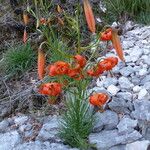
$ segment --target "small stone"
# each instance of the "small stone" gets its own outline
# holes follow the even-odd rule
[[[118,130],[118,132],[121,134],[126,134],[134,131],[134,129],[137,125],[138,121],[136,120],[134,120],[130,118],[124,117],[124,119],[123,117],[117,126]]]
[[[120,70],[120,72],[121,74],[126,77],[133,73],[134,72],[134,68],[130,66],[128,66],[123,68]]]
[[[28,131],[32,129],[32,125],[28,123],[29,124],[23,125],[22,124],[19,128],[20,131],[23,132]]]
[[[114,111],[118,113],[129,114],[130,114],[131,110],[133,110],[133,103],[132,105],[131,101],[129,101],[119,98],[114,97],[110,103],[108,103],[109,108]]]
[[[146,82],[148,83],[145,83],[143,87],[150,93],[150,82]]]
[[[137,46],[138,47],[133,47],[135,48],[131,50],[130,56],[132,59],[131,58],[132,62],[134,62],[138,61],[141,56],[143,52],[143,50]]]
[[[111,78],[109,77],[105,79],[103,84],[105,88],[108,88],[108,86],[113,85],[115,86],[117,83],[118,82],[116,78]]]
[[[146,68],[142,69],[139,71],[139,75],[142,76],[144,76],[148,73],[146,69],[144,69]]]
[[[93,130],[94,132],[98,132],[102,130],[103,128],[107,130],[113,129],[116,128],[116,127],[118,123],[118,117],[117,113],[114,112],[109,110],[106,110],[106,111],[102,113],[98,112],[95,114],[96,122],[96,123]]]
[[[133,92],[137,93],[138,92],[141,90],[141,87],[137,85],[133,87]]]
[[[119,84],[122,89],[131,89],[134,85],[130,82],[128,78],[122,76],[122,77],[119,78]]]
[[[137,141],[126,145],[126,150],[148,150],[149,144],[150,146],[150,141],[146,140],[142,141]]]
[[[0,134],[0,150],[11,150],[17,145],[21,142],[21,139],[17,131],[10,131],[12,132],[8,132],[4,134]]]
[[[9,125],[9,122],[5,120],[4,119],[1,123],[0,121],[0,132],[2,132],[6,130]]]
[[[147,55],[150,53],[150,50],[148,49],[143,49],[144,54]]]
[[[136,100],[132,103],[134,103],[134,106],[135,110],[130,114],[136,119],[137,119],[145,121],[150,121],[150,101],[146,100]]]
[[[108,92],[113,96],[114,96],[118,93],[120,89],[116,86],[112,85],[110,85],[107,89]]]
[[[138,99],[141,100],[147,98],[148,94],[148,91],[145,89],[141,89],[138,95]]]
[[[122,99],[123,98],[125,100],[132,101],[133,97],[133,95],[129,92],[118,92],[116,96],[118,96],[116,97]]]
[[[99,133],[94,133],[90,134],[89,139],[89,143],[92,144],[96,144],[96,146],[97,150],[103,150],[107,149],[106,150],[112,147],[113,146],[121,144],[125,144],[128,143],[133,142],[141,138],[142,137],[140,133],[135,130],[132,132],[128,134],[120,135],[119,134],[117,130],[110,130],[108,131],[104,130]]]
[[[126,145],[116,145],[118,146],[114,146],[109,149],[110,150],[126,150],[125,147],[126,149]]]
[[[58,131],[58,124],[59,118],[57,116],[53,116],[49,118],[47,122],[44,123],[41,129],[37,138],[37,140],[43,140],[41,141],[51,140],[58,141],[56,142],[60,141],[60,138],[57,137]]]
[[[14,121],[17,125],[21,125],[25,123],[26,121],[27,123],[28,117],[26,116],[21,116],[17,117],[17,115],[14,120]]]
[[[144,77],[141,81],[140,85],[144,85],[145,83],[150,82],[150,75],[148,75]]]

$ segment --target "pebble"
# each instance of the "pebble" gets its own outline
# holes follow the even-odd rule
[[[15,117],[14,121],[17,125],[21,125],[28,121],[29,118],[26,116],[18,116],[20,117]]]
[[[126,145],[126,150],[148,150],[148,148],[150,145],[150,141],[146,140],[142,141],[137,141]]]
[[[107,91],[113,96],[115,96],[120,90],[117,86],[111,85],[107,88]]]
[[[141,89],[141,87],[137,85],[133,87],[133,92],[138,93]]]
[[[141,89],[138,95],[138,99],[140,100],[144,99],[148,97],[148,91],[145,89]]]

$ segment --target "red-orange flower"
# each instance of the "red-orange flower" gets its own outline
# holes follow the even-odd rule
[[[56,62],[52,65],[49,67],[49,72],[50,70],[49,74],[50,76],[63,75],[67,74],[70,66],[69,65],[68,63],[62,61],[58,61]]]
[[[83,75],[80,68],[70,68],[68,72],[68,76],[77,80],[79,80],[83,79],[84,76]]]
[[[78,65],[82,68],[85,67],[87,61],[86,58],[78,54],[74,56],[74,58],[77,64],[80,64]]]
[[[97,77],[104,72],[103,67],[96,65],[98,66],[96,66],[89,70],[87,70],[87,73],[88,75],[93,77]]]
[[[89,100],[90,104],[94,105],[95,106],[99,106],[99,107],[104,105],[107,101],[108,99],[108,95],[104,93],[97,93],[92,95],[91,95]]]
[[[112,39],[112,29],[110,28],[100,34],[100,40],[104,41],[108,41]]]
[[[98,65],[102,67],[104,67],[102,68],[106,71],[112,70],[112,68],[113,68],[117,65],[118,61],[118,58],[116,57],[109,57],[100,62],[99,63]]]
[[[39,91],[40,94],[42,94],[50,96],[55,96],[59,95],[62,91],[62,85],[61,84],[56,82],[51,82],[53,83],[46,83],[41,85]]]

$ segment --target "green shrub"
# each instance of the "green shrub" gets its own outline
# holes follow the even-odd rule
[[[120,19],[126,21],[126,19],[132,19],[136,21],[140,21],[142,23],[149,24],[150,22],[150,1],[148,0],[103,0],[104,4],[105,4],[107,9],[107,13],[106,13],[108,18],[113,21],[116,21],[116,19]]]
[[[32,46],[28,43],[25,45],[19,45],[9,48],[6,52],[3,57],[3,60],[1,64],[1,67],[4,73],[7,77],[18,76],[22,75],[25,71],[27,71],[31,69],[35,63],[35,58],[36,60],[35,53],[31,47]]]

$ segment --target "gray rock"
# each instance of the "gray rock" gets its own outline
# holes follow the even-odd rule
[[[137,125],[138,121],[136,120],[131,119],[126,117],[122,118],[117,126],[119,134],[126,134],[134,131],[134,129]]]
[[[150,122],[146,121],[138,120],[138,125],[139,127],[142,131],[142,135],[144,138],[145,139],[150,141]]]
[[[128,89],[128,90],[132,88],[134,85],[130,82],[128,78],[122,76],[122,77],[119,78],[119,84],[122,89]]]
[[[20,117],[16,116],[14,119],[14,121],[17,125],[21,125],[28,121],[29,118],[26,116],[18,116]]]
[[[137,85],[133,87],[133,92],[137,93],[138,92],[141,90],[141,87]]]
[[[131,56],[132,60],[131,58],[132,62],[134,62],[138,61],[141,56],[143,52],[143,49],[142,49],[137,46],[138,47],[133,47],[135,48],[131,49],[130,58]]]
[[[129,92],[118,92],[116,96],[117,97],[121,99],[122,98],[125,100],[132,101],[133,97],[133,95]]]
[[[45,141],[48,140],[60,141],[60,138],[57,136],[58,132],[58,124],[59,118],[57,116],[54,116],[50,117],[46,123],[44,123],[41,129],[37,138],[39,140]]]
[[[97,149],[100,150],[107,150],[113,146],[121,144],[124,144],[136,141],[137,140],[142,137],[140,133],[136,131],[134,131],[129,134],[119,135],[119,134],[117,130],[113,130],[105,131],[105,130],[99,133],[94,133],[90,134],[89,138],[89,142],[92,144],[96,144]]]
[[[116,85],[118,81],[117,80],[116,78],[111,78],[109,77],[105,79],[104,82],[104,87],[107,88],[108,88],[108,86],[112,85]]]
[[[31,124],[27,123],[28,124],[21,125],[19,128],[20,131],[23,132],[31,130],[32,126]]]
[[[150,93],[150,82],[146,82],[143,87]]]
[[[140,100],[144,99],[148,99],[149,95],[148,91],[144,88],[142,88],[138,94],[138,99]]]
[[[114,112],[109,110],[106,110],[106,111],[102,113],[98,112],[95,114],[95,116],[96,120],[97,118],[96,123],[94,127],[93,132],[98,132],[102,130],[103,128],[107,130],[114,129],[115,129],[118,123],[118,117],[117,113]]]
[[[0,122],[0,132],[6,131],[7,127],[9,126],[9,122],[6,120],[2,120],[4,121]]]
[[[148,72],[146,68],[142,68],[144,69],[139,70],[139,75],[141,76],[145,76]]]
[[[134,75],[132,78],[132,83],[136,85],[139,85],[140,83],[140,78]]]
[[[137,141],[126,145],[126,150],[148,150],[148,146],[150,145],[150,141],[146,140],[142,141]]]
[[[142,80],[141,79],[140,85],[144,85],[145,83],[150,82],[150,75],[145,76]]]
[[[126,146],[127,145],[116,145],[118,146],[114,146],[109,149],[110,150],[125,150]]]
[[[110,103],[108,105],[110,109],[118,113],[120,113],[129,114],[130,112],[133,108],[133,106],[131,102],[129,101],[127,101],[123,99],[114,97]]]
[[[77,150],[79,149],[71,148],[69,146],[61,144],[62,143],[54,143],[44,142],[34,141],[36,142],[32,142],[21,144],[20,144],[13,149],[14,150]]]
[[[146,100],[136,100],[132,103],[134,103],[134,107],[135,109],[131,114],[134,118],[146,121],[150,121],[150,101]]]
[[[120,70],[120,72],[121,74],[126,77],[133,73],[134,73],[134,68],[130,66],[128,66],[123,68]]]
[[[12,132],[8,132],[4,134],[0,134],[0,150],[10,150],[14,148],[15,146],[21,142],[21,139],[17,131],[10,131]]]
[[[113,96],[115,96],[120,90],[118,87],[112,84],[109,86],[108,85],[107,91]]]

